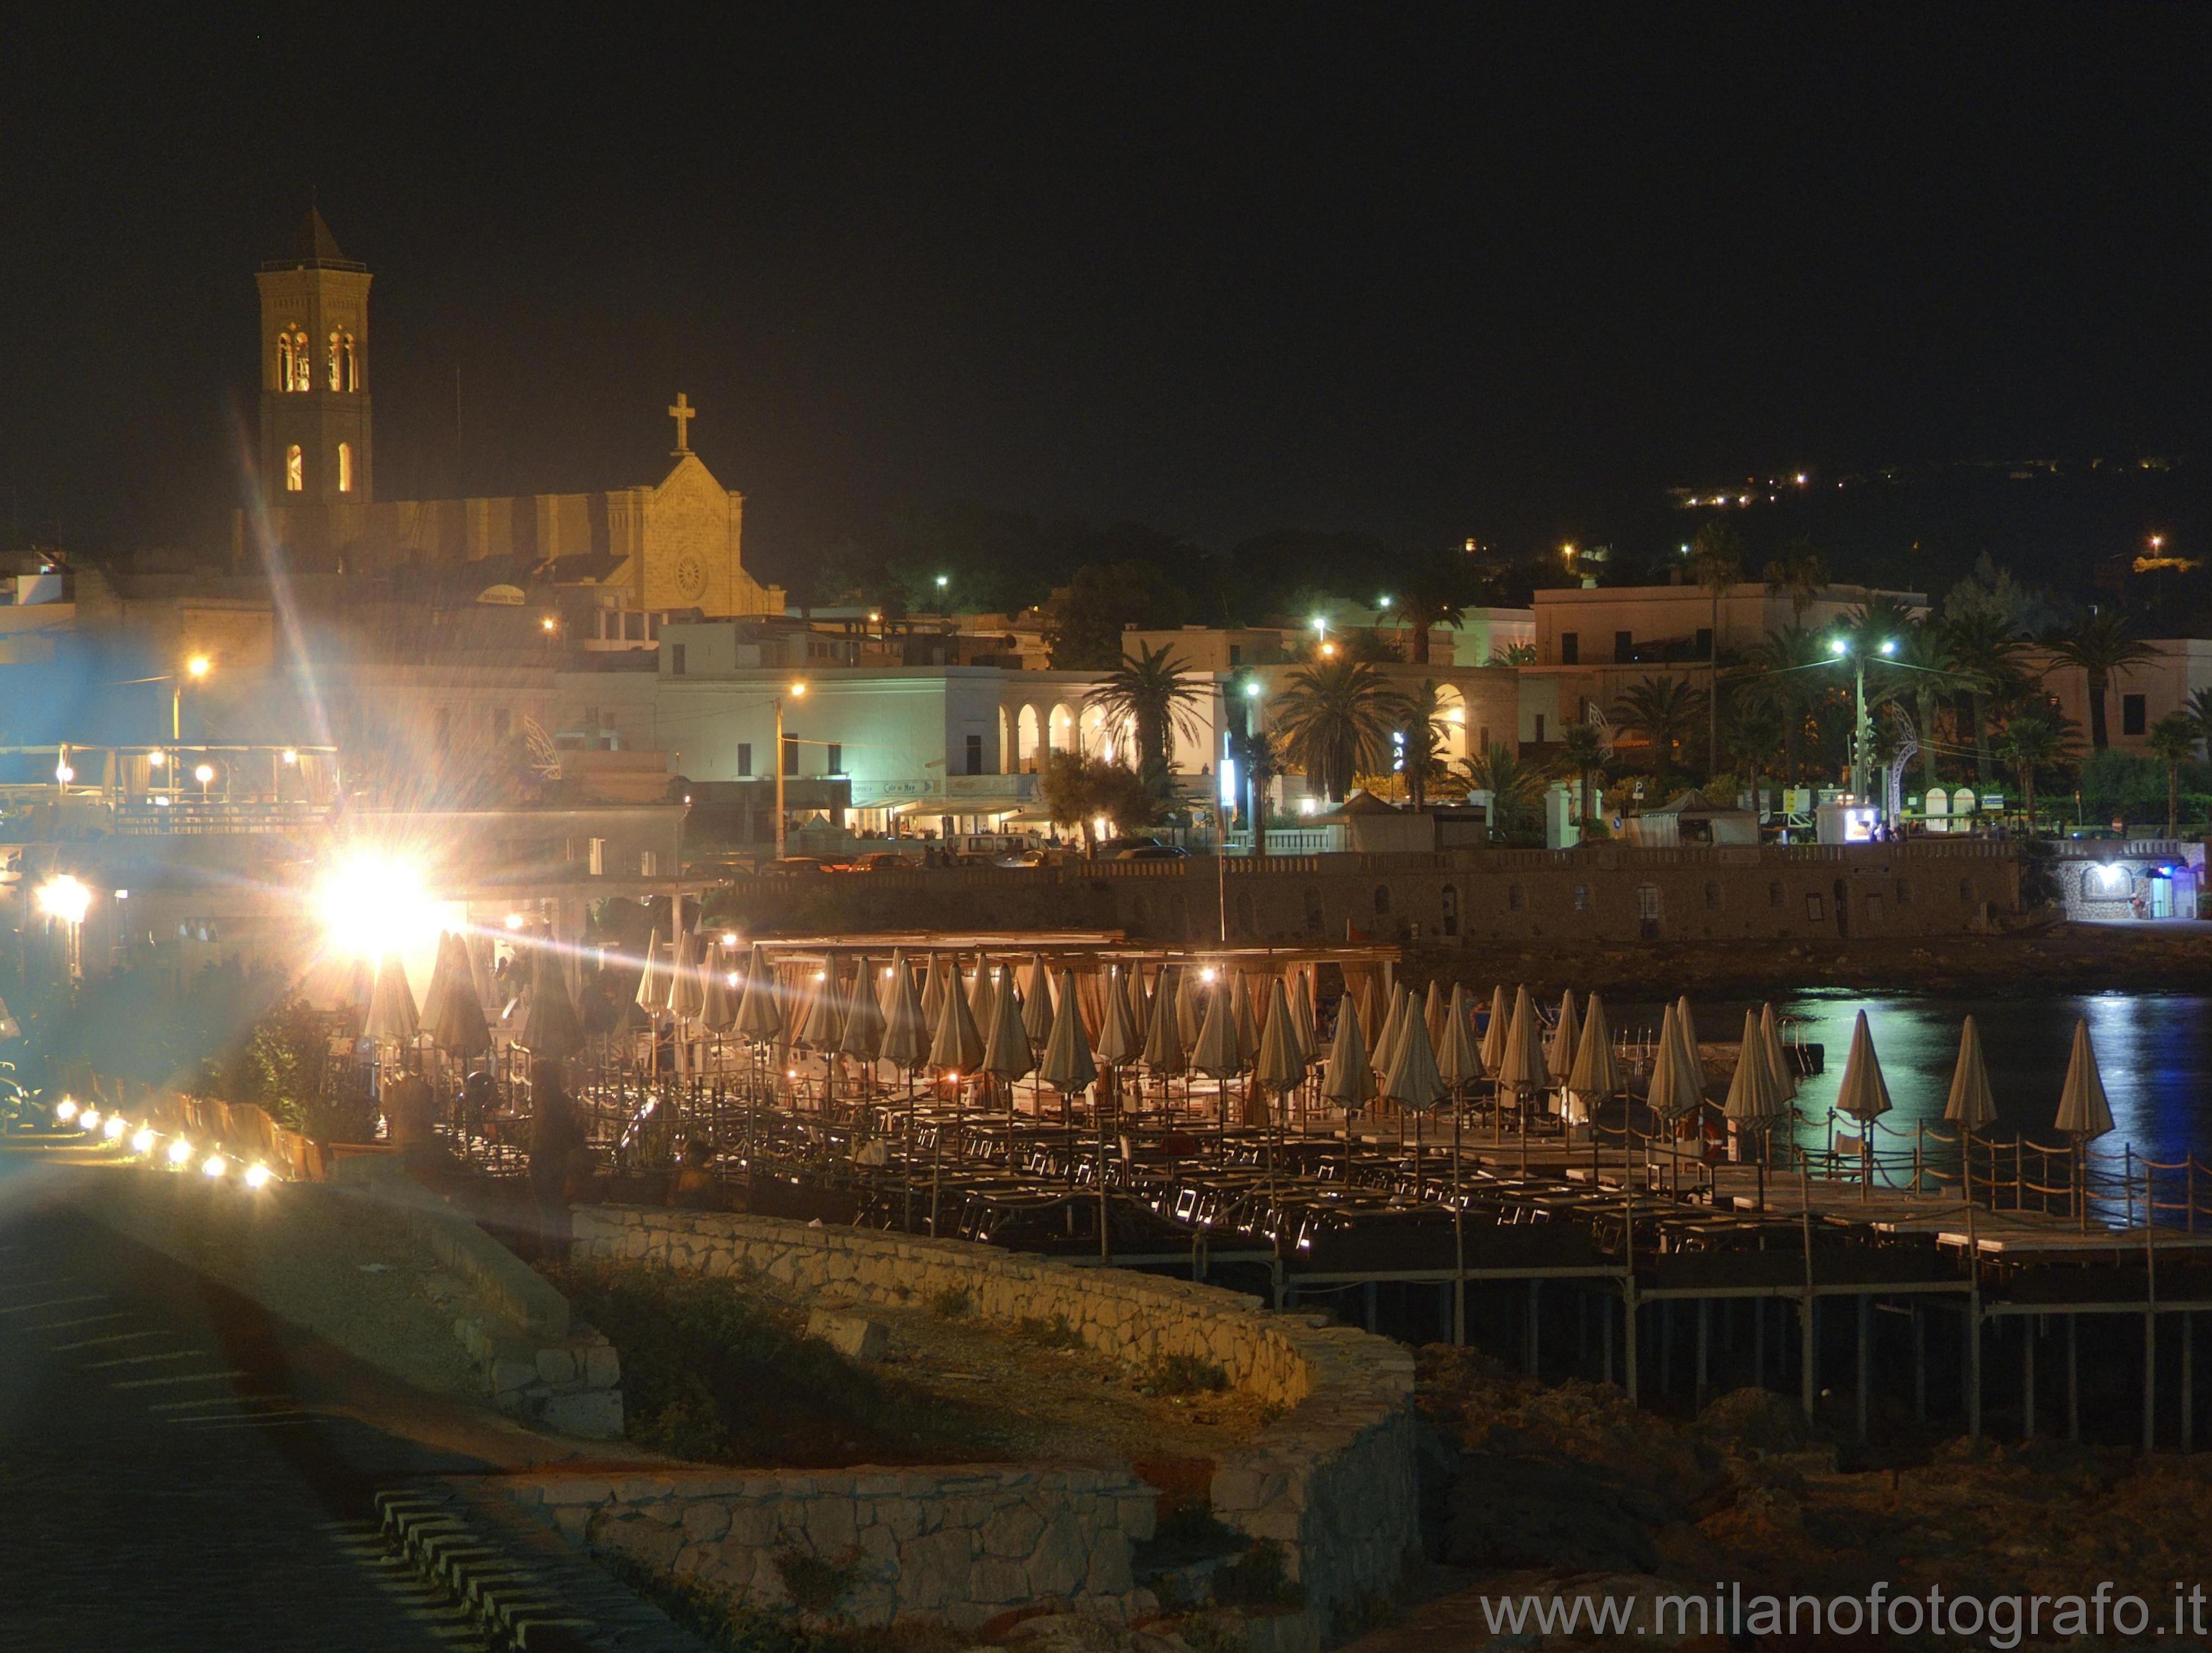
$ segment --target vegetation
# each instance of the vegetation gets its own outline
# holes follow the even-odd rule
[[[1580,820],[1585,833],[1597,815],[1596,802],[1605,766],[1611,754],[1601,726],[1586,721],[1571,724],[1564,731],[1559,760],[1563,771],[1575,775],[1580,783]]]
[[[1056,826],[1080,829],[1087,851],[1095,851],[1097,840],[1097,822],[1103,818],[1121,833],[1134,832],[1154,823],[1159,814],[1159,799],[1140,775],[1125,766],[1076,752],[1054,751],[1047,757],[1039,771],[1038,793],[1048,817]]]
[[[1470,787],[1490,793],[1489,825],[1492,840],[1504,840],[1528,830],[1529,818],[1538,806],[1547,779],[1546,771],[1501,744],[1493,744],[1486,753],[1470,762],[1467,773]]]
[[[1139,758],[1139,772],[1149,784],[1158,785],[1168,773],[1171,738],[1198,739],[1202,731],[1197,708],[1208,692],[1184,678],[1190,668],[1164,647],[1157,651],[1140,644],[1137,656],[1127,656],[1086,696],[1086,704],[1099,710],[1110,724],[1130,724]]]
[[[1200,1357],[1180,1353],[1161,1356],[1152,1363],[1140,1387],[1162,1398],[1186,1397],[1224,1391],[1230,1386],[1227,1374],[1220,1365]]]
[[[1706,692],[1674,677],[1648,677],[1625,690],[1611,712],[1614,721],[1643,735],[1653,754],[1656,774],[1663,792],[1676,774],[1684,749],[1706,716]]]
[[[1437,626],[1456,626],[1463,617],[1468,582],[1460,559],[1431,558],[1420,563],[1403,583],[1395,605],[1408,632],[1408,660],[1416,665],[1430,664],[1430,635]]]
[[[2188,762],[2199,744],[2203,735],[2196,719],[2183,711],[2163,715],[2148,727],[2147,744],[2166,769],[2167,781],[2166,834],[2171,837],[2175,832],[2179,814],[2180,776],[2182,766]]]
[[[2136,637],[2124,617],[2113,611],[2094,611],[2073,631],[2051,635],[2045,642],[2059,658],[2081,669],[2086,677],[2090,716],[2090,732],[2093,749],[2100,751],[2107,748],[2106,696],[2112,678],[2156,658],[2148,644]]]
[[[2023,799],[2026,814],[2031,823],[2035,820],[2038,780],[2042,774],[2072,759],[2075,751],[2079,728],[2052,705],[2046,703],[2026,707],[2008,721],[1996,744],[1997,755],[2012,768]]]
[[[1321,662],[1291,673],[1285,690],[1274,704],[1274,720],[1285,759],[1304,771],[1326,797],[1340,800],[1348,794],[1357,775],[1386,767],[1393,699],[1389,680],[1370,663],[1342,659]]]
[[[1451,769],[1444,751],[1452,729],[1440,686],[1434,680],[1425,680],[1415,689],[1394,697],[1389,710],[1395,731],[1403,742],[1403,773],[1412,805],[1416,811],[1425,806],[1431,787],[1449,778]]]

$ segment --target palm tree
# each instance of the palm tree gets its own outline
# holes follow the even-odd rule
[[[1997,755],[2014,768],[2021,789],[2029,834],[2036,830],[2036,781],[2038,770],[2068,760],[2075,753],[2078,726],[2061,714],[2054,704],[2045,702],[2021,708],[2008,720],[1996,744]]]
[[[1108,723],[1133,725],[1139,773],[1152,781],[1167,774],[1170,735],[1196,739],[1200,729],[1196,708],[1203,691],[1182,678],[1190,668],[1164,647],[1156,651],[1140,643],[1139,654],[1127,657],[1085,695],[1085,704],[1100,711]]]
[[[1752,781],[1752,807],[1755,817],[1763,812],[1764,781],[1783,732],[1772,710],[1746,698],[1732,697],[1726,740],[1728,760]]]
[[[1418,567],[1407,580],[1395,606],[1410,630],[1407,659],[1412,665],[1425,665],[1430,663],[1430,631],[1434,626],[1457,626],[1464,617],[1465,585],[1458,563],[1431,560]]]
[[[1706,692],[1671,676],[1648,677],[1625,690],[1612,711],[1613,720],[1644,735],[1654,751],[1657,775],[1663,784],[1671,780],[1675,764],[1676,748],[1690,738],[1706,714]]]
[[[2071,633],[2046,637],[2045,645],[2062,659],[2082,670],[2087,684],[2092,749],[2100,751],[2108,747],[2106,698],[2111,678],[2156,659],[2156,651],[2134,635],[2124,617],[2114,611],[2094,611]]]
[[[1340,799],[1347,794],[1357,775],[1379,767],[1389,747],[1391,691],[1388,680],[1371,663],[1334,658],[1293,672],[1276,704],[1273,721],[1281,738],[1283,757],[1303,770],[1328,799]]]
[[[1782,750],[1782,779],[1784,786],[1795,786],[1800,775],[1799,751],[1811,704],[1830,685],[1809,676],[1811,669],[1834,659],[1819,636],[1801,625],[1794,624],[1768,632],[1753,654],[1749,674],[1736,691],[1755,707],[1770,711],[1779,720]]]
[[[1520,829],[1543,792],[1546,776],[1542,769],[1521,758],[1505,745],[1493,743],[1484,754],[1468,762],[1466,771],[1470,786],[1491,793],[1490,825],[1493,837]]]
[[[1394,732],[1402,738],[1404,769],[1411,805],[1418,811],[1425,806],[1430,782],[1449,775],[1449,765],[1443,753],[1451,729],[1439,685],[1434,680],[1424,680],[1419,687],[1394,696],[1389,708]]]
[[[1993,774],[1990,732],[1992,707],[2011,706],[2027,692],[2033,682],[2027,661],[2027,643],[2011,622],[1997,613],[1974,611],[1942,622],[1945,645],[1970,701],[1976,751],[1978,786],[1984,791],[1990,787]]]
[[[1794,619],[1801,624],[1805,611],[1828,586],[1832,577],[1823,553],[1808,538],[1799,538],[1785,546],[1779,556],[1767,562],[1761,573],[1770,596],[1789,592]]]
[[[2166,765],[2168,773],[2168,808],[2166,837],[2174,836],[2178,823],[2179,771],[2182,764],[2191,760],[2203,735],[2197,719],[2186,711],[2166,714],[2149,726],[2145,744]]]
[[[1929,622],[1914,623],[1898,640],[1898,651],[1889,659],[1903,674],[1903,680],[1895,685],[1895,693],[1911,698],[1917,727],[1923,792],[1936,785],[1935,718],[1939,701],[1966,686],[1966,680],[1958,671],[1943,629]]]
[[[2199,730],[2199,739],[2206,744],[2208,755],[2212,755],[2212,689],[2202,689],[2193,692],[2185,711],[2196,722]]]
[[[1581,804],[1580,824],[1586,830],[1595,817],[1593,777],[1600,775],[1611,754],[1600,725],[1584,721],[1570,724],[1563,733],[1559,760],[1563,770],[1575,773],[1580,783]]]
[[[1718,658],[1721,646],[1720,600],[1743,577],[1743,545],[1733,525],[1725,517],[1709,520],[1692,538],[1690,564],[1696,580],[1709,592],[1712,605],[1706,708],[1708,718],[1707,769],[1718,766]]]
[[[1281,764],[1275,734],[1265,729],[1253,728],[1231,738],[1232,751],[1249,783],[1254,820],[1250,823],[1255,854],[1266,854],[1265,835],[1270,783],[1280,773]]]

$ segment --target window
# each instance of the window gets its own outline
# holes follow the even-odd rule
[[[1442,933],[1448,938],[1458,937],[1460,931],[1460,911],[1459,893],[1455,885],[1448,884],[1442,888]]]
[[[1542,713],[1534,714],[1534,742],[1540,744],[1547,742],[1547,714]]]
[[[1515,911],[1522,910],[1524,903],[1524,892],[1522,887],[1516,883],[1509,884],[1507,894],[1509,909]]]
[[[353,491],[354,484],[352,453],[349,443],[340,442],[337,449],[338,492],[348,493]]]
[[[302,448],[297,444],[292,444],[287,450],[285,464],[285,483],[287,492],[301,492],[304,489],[304,459]]]
[[[781,773],[788,778],[799,775],[799,741],[796,736],[785,736],[781,744]]]
[[[1662,915],[1662,892],[1656,884],[1645,884],[1638,886],[1637,893],[1638,919],[1642,921],[1655,921]]]
[[[1698,655],[1710,658],[1713,654],[1714,642],[1714,633],[1710,627],[1697,628],[1694,647]]]
[[[826,745],[826,773],[832,775],[843,774],[841,744],[832,743]]]
[[[2121,697],[2122,721],[2122,734],[2140,737],[2146,732],[2146,696],[2141,694],[2127,694]]]
[[[639,851],[639,869],[641,877],[650,878],[657,876],[657,854],[648,849]]]
[[[604,876],[605,839],[599,836],[587,839],[587,874],[594,878]]]
[[[1616,663],[1628,663],[1632,660],[1634,647],[1632,631],[1624,629],[1616,631],[1614,635],[1614,659]]]
[[[327,381],[329,391],[350,392],[359,389],[353,338],[350,334],[338,330],[330,333],[327,367]]]
[[[738,744],[736,763],[738,774],[740,778],[750,778],[752,775],[752,747],[750,742],[742,742]]]
[[[1566,631],[1561,633],[1559,638],[1559,662],[1565,665],[1579,665],[1579,636],[1577,632]]]
[[[277,374],[280,390],[286,392],[306,392],[313,389],[313,376],[308,339],[303,330],[293,326],[280,330],[277,339]]]
[[[1717,910],[1720,905],[1720,890],[1717,881],[1708,880],[1705,886],[1705,906],[1709,910]]]
[[[1863,910],[1865,921],[1870,926],[1878,927],[1881,924],[1883,916],[1882,896],[1878,893],[1867,893],[1863,899]]]
[[[1780,909],[1784,902],[1784,887],[1780,881],[1770,881],[1769,890],[1770,909]]]
[[[1586,914],[1590,910],[1589,888],[1586,884],[1577,883],[1572,889],[1572,906],[1575,913]]]
[[[1821,896],[1817,893],[1809,893],[1805,896],[1806,915],[1809,922],[1825,922],[1825,903]]]
[[[965,773],[969,775],[980,775],[985,773],[983,766],[983,743],[981,735],[970,733],[965,737]]]
[[[1378,916],[1387,916],[1390,910],[1390,897],[1388,885],[1378,884],[1374,889],[1372,901],[1374,913]]]

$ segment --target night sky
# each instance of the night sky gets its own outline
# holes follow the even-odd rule
[[[723,481],[749,493],[748,562],[780,574],[896,507],[951,500],[1158,526],[1216,547],[1279,526],[1372,531],[1410,547],[1613,533],[1668,487],[1771,471],[1970,458],[2200,453],[2209,369],[2206,7],[935,7],[438,10],[270,9],[256,24],[131,9],[8,29],[0,63],[0,522],[71,544],[223,544],[255,399],[255,264],[287,250],[312,190],[347,252],[375,270],[370,363],[381,495],[596,489],[658,477],[679,387],[702,410],[693,440]]]

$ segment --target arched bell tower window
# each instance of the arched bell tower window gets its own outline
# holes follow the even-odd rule
[[[292,334],[288,331],[280,331],[276,342],[279,383],[280,389],[289,391],[294,387],[295,372],[295,352]]]
[[[277,339],[280,388],[287,392],[305,392],[312,389],[312,363],[307,337],[303,331],[295,326],[281,331]]]
[[[353,491],[354,484],[352,453],[349,443],[339,442],[337,453],[338,492],[348,493]]]
[[[327,380],[329,389],[333,392],[352,392],[358,390],[358,377],[354,341],[349,332],[334,331],[330,334]]]
[[[285,463],[285,484],[288,492],[301,492],[304,490],[304,459],[301,445],[294,444],[288,447]]]

